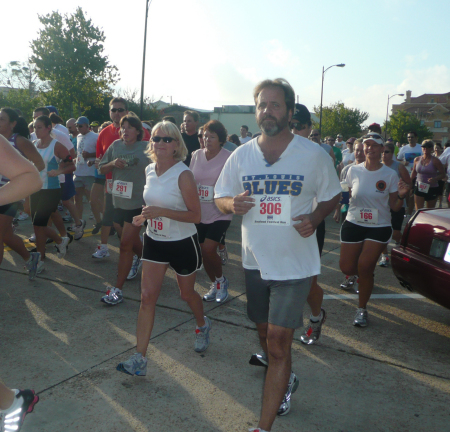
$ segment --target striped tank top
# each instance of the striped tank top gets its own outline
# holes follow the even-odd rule
[[[47,172],[59,169],[59,158],[55,157],[54,151],[57,140],[54,138],[46,148],[39,148],[40,140],[35,141],[35,145],[43,160],[45,164],[45,168],[40,172],[41,180],[42,178],[43,184],[42,189],[56,189],[60,188],[60,184],[58,176],[54,177],[49,177]]]

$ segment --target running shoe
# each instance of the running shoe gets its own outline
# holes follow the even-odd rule
[[[221,250],[219,245],[217,252],[221,259],[222,265],[226,265],[228,261],[228,254],[226,246],[224,244],[224,248],[222,249]]]
[[[95,235],[99,233],[101,229],[102,225],[102,222],[100,222],[95,224],[93,229],[92,231],[92,235]]]
[[[28,272],[29,280],[33,280],[35,277],[40,259],[41,254],[38,252],[31,252],[29,260],[25,263],[25,267]]]
[[[73,219],[68,210],[64,210],[66,211],[61,215],[64,222],[71,222]]]
[[[322,307],[321,309],[322,318],[317,322],[312,322],[310,319],[310,323],[308,327],[305,331],[300,337],[302,343],[304,344],[311,345],[317,342],[320,337],[321,333],[321,329],[323,324],[326,320],[326,312]]]
[[[352,276],[346,276],[345,280],[340,284],[340,288],[346,290],[348,290],[357,282],[358,276],[356,275]]]
[[[140,268],[142,264],[141,259],[136,255],[134,255],[133,260],[132,266],[129,273],[127,277],[127,280],[131,280],[135,278],[138,273]]]
[[[3,417],[2,417],[0,430],[5,432],[14,431],[20,431],[27,414],[31,413],[39,400],[39,396],[35,394],[35,390],[27,389],[25,390],[20,390],[16,396],[12,405],[9,409],[2,412]]]
[[[216,281],[217,290],[216,297],[216,302],[219,303],[224,303],[228,298],[228,289],[229,283],[226,277],[224,275],[223,277],[224,281],[222,282],[218,282]]]
[[[106,295],[101,298],[101,301],[110,305],[116,305],[122,302],[123,301],[123,297],[122,290],[119,289],[114,287],[109,287],[109,288],[106,293]]]
[[[383,254],[378,264],[381,267],[388,267],[388,265],[390,261],[388,255],[385,255]]]
[[[81,221],[80,225],[75,227],[74,232],[74,238],[75,240],[79,240],[83,237],[84,233],[84,229],[86,225],[86,221],[81,219]]]
[[[35,234],[32,234],[28,239],[28,240],[30,243],[34,243],[36,242],[36,238]]]
[[[109,252],[107,247],[103,247],[100,245],[98,245],[97,249],[92,255],[93,258],[102,259],[110,256]]]
[[[37,267],[36,274],[40,274],[41,273],[45,270],[45,266],[44,261],[39,261],[39,264],[38,262]]]
[[[206,323],[204,327],[199,328],[199,327],[196,328],[195,333],[196,334],[195,345],[194,350],[199,353],[204,352],[208,347],[210,343],[209,333],[212,327],[212,325],[211,321],[208,317],[204,317]]]
[[[119,365],[115,368],[119,371],[130,375],[145,376],[147,372],[147,359],[139,353],[135,353],[127,361],[117,364]]]
[[[249,364],[255,366],[269,367],[268,366],[268,359],[266,354],[264,353],[266,352],[262,352],[260,353],[256,353],[252,355],[250,361],[249,359]]]
[[[19,221],[23,221],[29,218],[29,215],[23,211],[19,211],[18,216],[17,214],[17,218]]]
[[[292,394],[296,391],[299,385],[299,381],[296,375],[292,372],[291,373],[286,394],[285,395],[279,409],[277,413],[277,415],[282,416],[286,415],[289,413],[291,406],[291,398]]]
[[[67,232],[67,236],[69,239],[69,244],[71,244],[73,242],[74,238],[75,237],[71,234]]]
[[[57,250],[57,257],[60,258],[64,258],[66,254],[69,242],[69,237],[62,237],[61,240],[62,240],[61,244],[56,244],[55,246]]]
[[[355,315],[353,322],[354,327],[355,326],[362,327],[366,327],[368,324],[368,313],[366,309],[362,308],[358,308]]]
[[[207,302],[211,302],[216,300],[217,286],[216,282],[212,282],[210,286],[210,291],[206,294],[203,296],[203,300]]]
[[[64,208],[62,204],[58,204],[58,211],[63,212],[64,210]]]

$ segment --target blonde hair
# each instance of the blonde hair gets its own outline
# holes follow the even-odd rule
[[[177,141],[178,145],[173,157],[177,161],[184,161],[188,155],[188,151],[179,129],[176,125],[169,121],[163,121],[158,123],[153,127],[151,132],[151,136],[154,136],[157,131],[160,130]],[[153,143],[150,139],[150,141],[145,152],[153,162],[156,162],[156,155],[153,149]]]

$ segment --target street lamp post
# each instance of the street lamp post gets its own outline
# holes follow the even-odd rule
[[[323,66],[322,77],[321,98],[320,109],[320,117],[319,128],[319,132],[321,135],[322,116],[322,111],[323,93],[324,75],[327,70],[333,67],[345,67],[345,64],[337,64],[331,66],[326,69],[325,70]]]
[[[152,0],[145,0],[146,4],[145,26],[144,42],[143,55],[142,73],[141,88],[140,109],[140,117],[142,121],[143,115],[143,109],[144,87],[145,70],[146,48],[147,30],[148,14],[148,10]]]
[[[385,142],[387,139],[387,128],[388,116],[389,104],[390,98],[394,97],[395,96],[404,96],[404,94],[397,94],[390,96],[388,94],[387,107],[386,119],[385,126]]]

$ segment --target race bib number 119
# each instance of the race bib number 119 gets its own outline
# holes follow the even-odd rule
[[[257,225],[291,226],[291,199],[289,195],[254,195],[251,197],[255,198],[255,206],[252,210],[251,216],[252,218],[252,224]]]

